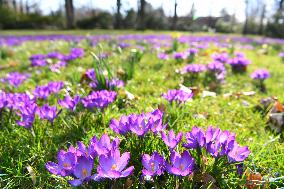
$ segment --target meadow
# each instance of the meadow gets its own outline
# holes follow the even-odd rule
[[[284,40],[255,37],[204,34],[148,32],[143,33],[126,31],[122,32],[90,31],[33,33],[27,32],[5,32],[0,37],[0,121],[0,188],[69,188],[73,187],[90,188],[275,188],[284,187],[284,150],[282,129],[284,125],[283,117],[284,107],[281,103],[284,99],[284,47]]]

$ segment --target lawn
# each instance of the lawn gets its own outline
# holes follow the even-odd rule
[[[284,187],[284,181],[280,179],[284,174],[284,148],[282,136],[268,127],[269,109],[258,110],[256,106],[260,105],[260,100],[269,97],[277,97],[279,102],[284,101],[284,62],[278,54],[283,50],[284,40],[272,40],[262,41],[260,37],[243,38],[236,36],[177,33],[148,32],[142,33],[130,31],[114,32],[101,30],[97,31],[30,32],[4,32],[0,38],[0,77],[5,79],[0,83],[0,88],[7,93],[27,93],[37,97],[32,100],[39,108],[46,104],[57,107],[57,114],[54,120],[47,119],[48,115],[38,115],[38,107],[34,110],[32,123],[27,126],[19,126],[18,120],[24,119],[22,107],[26,102],[16,97],[3,105],[5,97],[0,95],[1,118],[0,133],[0,188],[66,188],[71,186],[68,180],[74,180],[74,173],[66,177],[53,174],[47,170],[46,163],[51,161],[57,163],[57,154],[59,150],[67,150],[72,145],[78,149],[78,140],[88,145],[93,136],[100,138],[105,133],[113,140],[118,137],[120,141],[119,149],[121,153],[130,152],[130,159],[126,167],[134,166],[134,171],[129,176],[115,179],[102,178],[97,181],[85,179],[80,187],[87,188],[179,188],[247,188],[256,188],[248,181],[255,180],[255,175],[262,176],[262,181],[255,184],[273,188]],[[141,114],[159,109],[162,114],[162,125],[167,124],[166,128],[161,129],[167,132],[172,129],[175,133],[184,132],[182,140],[175,149],[178,154],[186,149],[195,160],[195,164],[190,170],[190,174],[177,176],[163,167],[163,175],[141,176],[143,167],[141,161],[143,153],[151,155],[156,151],[170,163],[170,155],[173,153],[162,140],[161,132],[153,132],[148,128],[145,134],[134,133],[135,128],[131,128],[127,134],[119,134],[110,127],[111,119],[119,120],[122,115]],[[213,157],[208,147],[198,148],[186,148],[181,144],[188,143],[186,132],[191,132],[195,126],[206,130],[211,126],[236,133],[236,141],[241,146],[248,146],[250,153],[244,160],[232,162],[225,157]],[[99,91],[103,89],[115,91],[117,97],[103,107],[91,106],[87,107],[82,99],[73,112],[57,102],[62,99],[67,95],[73,96],[78,95],[83,99],[94,91]],[[205,66],[213,61],[212,54],[228,54],[227,60],[221,63],[224,75],[221,79],[207,70],[196,72],[181,73],[186,65],[200,64]],[[180,89],[182,83],[183,92],[193,94],[189,87],[195,87],[199,92],[183,101],[174,100],[170,102],[161,95],[171,89]],[[37,86],[45,86],[51,81],[61,81],[65,85],[56,91],[50,92],[42,99],[39,94],[33,95]],[[235,52],[242,52],[245,56],[239,59],[250,61],[245,72],[239,73],[232,71],[231,59],[238,56]],[[264,81],[266,90],[262,91],[257,84],[259,80],[253,80],[250,74],[259,69],[267,69],[271,76]],[[72,48],[80,49],[76,56],[68,59],[46,57],[36,59],[29,58],[36,54],[46,55],[52,52],[58,52],[64,55],[72,54]],[[10,82],[21,76],[12,76],[7,80],[7,74],[15,72],[26,74],[24,80],[16,86]],[[92,174],[98,173],[96,168],[101,162],[101,156],[90,161],[94,164]],[[114,77],[124,81],[124,87],[115,83],[112,87],[109,81]],[[243,166],[243,172],[239,175],[235,167],[237,163]],[[133,120],[132,125],[138,124],[138,130],[146,126]],[[87,75],[86,70],[95,69],[94,76]],[[104,96],[100,93],[98,103],[105,102]],[[198,52],[190,54],[189,49],[197,49]],[[176,52],[181,52],[183,57],[177,58]],[[78,161],[83,156],[77,154]],[[20,37],[32,34],[33,37]],[[112,155],[101,155],[106,158]],[[157,57],[164,54],[165,58]],[[59,59],[64,63],[59,65]],[[89,86],[94,82],[96,86]]]

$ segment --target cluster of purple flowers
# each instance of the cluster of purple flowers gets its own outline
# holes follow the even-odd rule
[[[80,101],[80,97],[81,96],[77,95],[73,98],[71,96],[67,95],[63,100],[59,99],[58,100],[58,104],[62,106],[60,107],[63,107],[73,112],[75,111],[76,107]]]
[[[41,120],[47,120],[53,124],[55,118],[59,115],[60,111],[57,112],[57,107],[55,106],[51,106],[47,104],[43,105],[42,107],[38,107],[37,112]]]
[[[105,134],[98,140],[95,135],[90,141],[88,146],[85,146],[82,142],[78,142],[78,146],[79,147],[75,148],[71,145],[68,150],[69,151],[59,150],[57,157],[58,163],[50,162],[46,162],[46,168],[50,173],[64,177],[69,176],[74,178],[73,180],[69,180],[69,183],[73,186],[78,186],[84,183],[92,180],[99,181],[105,179],[116,179],[120,178],[127,177],[133,172],[135,166],[126,167],[129,161],[130,157],[130,153],[126,152],[120,155],[119,146],[120,140],[116,137],[111,143],[111,141],[108,135]],[[98,159],[97,172],[96,174],[92,174],[95,160]]]
[[[184,147],[191,149],[204,148],[209,154],[215,158],[226,156],[227,156],[228,160],[230,163],[241,162],[245,160],[248,156],[250,152],[247,146],[243,147],[242,147],[236,142],[235,138],[235,134],[233,134],[228,131],[223,131],[219,128],[214,128],[210,126],[205,132],[200,128],[196,127],[193,127],[191,132],[186,133],[186,139],[187,143],[183,144]]]
[[[142,172],[143,176],[149,176],[153,177],[158,175],[159,176],[163,174],[166,170],[169,174],[180,176],[187,176],[193,172],[195,162],[188,151],[185,151],[181,154],[173,150],[171,153],[170,158],[170,162],[167,162],[164,157],[157,152],[155,151],[151,156],[147,154],[143,154],[142,159],[143,168]]]
[[[42,54],[36,54],[32,55],[29,59],[31,62],[31,66],[36,67],[34,66],[38,66],[42,67],[47,65],[48,63],[48,59],[50,59],[57,60],[58,62],[54,64],[51,65],[50,68],[53,71],[55,71],[62,67],[66,66],[67,62],[80,58],[82,58],[84,55],[85,54],[83,49],[81,48],[72,48],[67,56],[59,52],[53,51],[55,52],[51,52],[46,55]]]
[[[57,106],[52,106],[45,104],[40,108],[36,102],[36,98],[41,98],[46,99],[52,93],[56,93],[65,85],[61,82],[51,82],[44,86],[38,86],[34,91],[34,98],[25,93],[10,93],[0,92],[0,110],[7,108],[11,111],[15,111],[15,113],[21,118],[15,122],[20,126],[31,128],[34,122],[36,114],[38,114],[41,120],[49,120],[53,125],[54,119],[60,114],[61,110],[58,111]],[[115,100],[116,96],[116,92],[102,91],[94,92],[89,96],[85,97],[82,101],[83,105],[88,108],[95,107],[102,109],[109,105],[109,104]],[[77,94],[73,99],[70,95],[66,95],[63,100],[58,99],[58,104],[62,107],[74,112],[76,108],[80,101],[80,98]]]
[[[174,52],[173,54],[173,58],[177,60],[184,60],[188,58],[191,58],[198,53],[198,49],[194,48],[190,48],[185,52]]]
[[[116,99],[116,92],[112,91],[104,90],[100,90],[102,91],[94,91],[89,95],[83,98],[82,101],[83,104],[85,108],[91,109],[96,108],[103,109],[106,107]]]
[[[235,57],[232,58],[228,60],[228,64],[230,64],[233,70],[238,71],[245,71],[246,66],[250,64],[251,63],[250,60],[247,59],[243,53],[239,52],[237,52],[236,54],[235,52]]]
[[[184,103],[192,99],[193,95],[193,93],[192,92],[188,92],[180,89],[181,90],[174,89],[172,90],[168,90],[168,92],[163,94],[162,93],[162,97],[169,101],[171,104],[174,101],[180,104],[180,103]]]
[[[196,48],[190,48],[187,50],[188,56],[193,56],[197,54],[198,53],[198,49]]]
[[[35,101],[35,99],[28,95],[24,93],[9,93],[1,92],[0,95],[0,109],[2,110],[5,108],[9,109],[11,112],[13,111],[21,118],[15,122],[20,126],[26,127],[27,128],[31,128],[35,118],[35,116],[38,110],[38,107]]]
[[[26,80],[31,76],[28,74],[24,74],[17,72],[11,72],[7,74],[6,77],[5,77],[0,80],[4,83],[8,83],[11,86],[18,87]]]
[[[186,66],[185,66],[182,71],[181,73],[183,74],[188,73],[196,73],[194,74],[200,73],[206,71],[206,66],[202,64],[190,64]]]
[[[218,128],[214,128],[210,126],[205,132],[201,128],[197,127],[193,127],[191,132],[185,134],[186,139],[186,143],[183,144],[184,147],[188,149],[195,150],[200,154],[204,148],[213,158],[227,157],[228,162],[231,164],[237,163],[241,163],[247,158],[250,153],[248,147],[242,147],[236,142],[235,138],[235,134],[233,134],[228,131],[223,131]],[[163,156],[156,152],[154,152],[152,156],[145,154],[142,157],[142,163],[144,167],[142,171],[144,176],[152,176],[161,175],[166,170],[168,173],[181,176],[186,176],[195,171],[195,169],[202,165],[195,165],[196,161],[191,156],[192,151],[185,150],[181,155],[174,150],[177,145],[181,142],[183,135],[181,132],[175,135],[172,129],[167,137],[165,131],[161,131],[161,135],[164,142],[169,148],[171,153],[170,158],[170,163],[166,162]],[[241,168],[238,165],[237,168]]]
[[[264,80],[269,78],[270,76],[270,74],[268,70],[262,69],[260,69],[255,71],[251,74],[251,78],[257,80]]]
[[[212,54],[212,57],[214,61],[217,61],[223,63],[227,63],[228,59],[229,61],[229,57],[228,53],[224,52],[222,53],[216,53]]]
[[[31,66],[34,67],[38,66],[42,67],[47,65],[48,63],[46,59],[46,55],[40,54],[36,54],[32,55],[29,59],[31,62]]]
[[[41,99],[46,99],[53,93],[55,94],[59,92],[64,86],[64,82],[60,82],[59,81],[55,82],[50,82],[46,85],[42,86],[36,86],[35,90],[33,92],[34,96]]]
[[[130,132],[135,134],[139,136],[143,136],[151,130],[154,134],[155,134],[163,130],[168,125],[163,125],[163,121],[162,120],[163,116],[163,112],[162,112],[158,109],[151,112],[139,114],[131,114],[127,116],[121,116],[120,120],[112,119],[110,123],[110,127],[114,132],[118,134],[125,135]]]
[[[188,54],[189,53],[183,52],[174,52],[173,54],[173,58],[176,60],[183,60],[187,58]]]
[[[216,61],[214,61],[210,63],[207,66],[207,70],[215,75],[216,79],[222,81],[225,77],[226,73],[226,69],[223,63]]]

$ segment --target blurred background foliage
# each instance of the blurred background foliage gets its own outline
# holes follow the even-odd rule
[[[176,30],[196,32],[205,31],[225,33],[237,33],[261,35],[280,38],[284,37],[284,10],[283,6],[284,0],[244,0],[245,6],[244,14],[245,18],[244,22],[238,19],[235,13],[228,12],[225,8],[220,11],[220,16],[211,16],[210,12],[207,16],[197,17],[198,10],[194,7],[194,1],[190,1],[191,8],[186,16],[177,16],[178,0],[173,1],[174,11],[172,16],[166,15],[162,7],[154,8],[150,1],[142,0],[137,0],[137,7],[131,7],[128,9],[124,9],[125,2],[121,0],[117,0],[113,7],[113,11],[102,10],[95,5],[90,7],[86,5],[79,8],[74,6],[74,0],[62,0],[57,3],[63,3],[57,11],[51,11],[47,14],[43,14],[40,8],[41,1],[36,1],[0,0],[0,29],[93,29],[97,28],[102,29],[133,29],[144,30],[148,29],[155,30]],[[204,6],[210,6],[210,1]],[[268,10],[267,6],[272,7]],[[244,10],[235,10],[239,12]]]

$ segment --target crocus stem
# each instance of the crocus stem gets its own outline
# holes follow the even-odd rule
[[[13,111],[13,109],[11,107],[10,109],[8,119],[10,124],[11,123],[11,119]]]
[[[175,189],[179,189],[179,183],[180,185],[179,180],[180,182],[179,176],[176,176],[175,178],[176,184]]]
[[[197,157],[198,166],[197,164],[198,168],[200,168],[201,164],[201,160],[202,156],[201,158],[202,154],[200,146],[199,148],[198,146],[197,151],[198,159]]]
[[[0,112],[0,128],[2,128],[3,123],[3,119],[2,110],[4,109],[1,109]]]
[[[105,117],[104,112],[101,112],[101,121],[104,127],[104,131],[106,134],[107,131],[106,130]]]
[[[111,185],[111,189],[115,189],[116,187],[116,180],[113,180]]]

